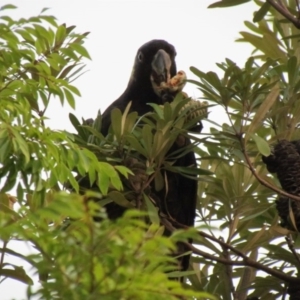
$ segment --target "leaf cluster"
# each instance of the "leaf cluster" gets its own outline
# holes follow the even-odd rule
[[[260,1],[256,1],[260,9],[255,15],[253,22],[244,22],[249,30],[240,33],[242,37],[237,41],[249,43],[253,48],[253,56],[249,57],[242,68],[228,58],[223,62],[217,64],[219,72],[204,72],[194,67],[190,70],[199,78],[190,82],[197,85],[205,100],[218,106],[224,117],[222,124],[211,121],[210,137],[197,152],[201,158],[199,162],[202,168],[213,172],[215,176],[199,183],[199,224],[206,224],[210,237],[202,238],[198,241],[200,249],[213,254],[213,258],[202,254],[195,255],[193,267],[198,273],[189,277],[194,287],[202,288],[224,299],[246,299],[247,295],[261,299],[276,299],[287,294],[289,283],[299,277],[299,239],[298,232],[290,231],[280,226],[280,221],[275,205],[277,194],[282,192],[278,179],[268,172],[262,161],[262,155],[269,156],[272,152],[273,147],[280,139],[299,140],[299,88],[300,84],[299,71],[299,46],[295,26],[287,22],[279,12]],[[260,276],[259,269],[271,274],[264,265],[289,276],[285,280],[279,275]],[[237,5],[248,1],[233,1],[225,0],[213,4],[209,7],[221,7]],[[290,11],[297,11],[295,4],[288,1]],[[240,268],[239,263],[245,265]]]
[[[158,212],[155,206],[155,191],[161,191],[165,185],[166,171],[179,172],[185,176],[190,177],[196,175],[210,175],[211,172],[198,168],[185,168],[174,165],[175,161],[179,159],[203,140],[194,136],[187,130],[199,122],[204,116],[197,116],[187,122],[186,117],[186,109],[182,109],[189,100],[179,94],[172,103],[167,103],[163,106],[150,104],[154,109],[154,113],[149,113],[141,117],[135,112],[130,112],[130,103],[122,114],[119,109],[112,110],[112,124],[108,136],[104,137],[101,133],[101,113],[94,121],[83,120],[82,125],[72,113],[69,117],[77,132],[74,138],[79,145],[92,151],[98,158],[102,173],[93,178],[89,173],[79,179],[80,186],[95,190],[100,192],[98,204],[103,205],[113,202],[125,207],[135,207],[149,212],[153,221],[159,224]],[[109,170],[114,168],[122,174],[122,186],[107,185]],[[189,138],[193,138],[194,142],[188,143]],[[89,172],[94,168],[90,165]],[[113,178],[110,183],[114,183]],[[182,145],[178,146],[181,141]]]

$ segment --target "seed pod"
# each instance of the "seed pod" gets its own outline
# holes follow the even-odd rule
[[[296,228],[299,232],[300,230],[300,202],[298,201],[293,200],[286,197],[279,197],[279,198],[276,202],[276,208],[280,217],[282,221],[281,226],[286,228],[290,230],[295,230]],[[292,216],[293,220],[292,222],[291,218]]]
[[[277,167],[278,167],[275,155],[272,153],[270,156],[266,157],[267,156],[262,156],[262,159],[265,164],[266,164],[267,170],[271,173],[276,173],[277,171]]]
[[[151,79],[152,86],[156,94],[161,97],[167,99],[167,101],[162,101],[164,102],[168,102],[172,101],[177,93],[182,91],[186,83],[186,78],[187,80],[186,74],[185,72],[181,70],[182,71],[178,71],[176,75],[168,80],[167,82],[161,82],[158,86],[153,77],[149,78]]]
[[[173,78],[171,78],[168,84],[169,88],[172,92],[177,91],[182,91],[186,83],[186,78],[187,80],[186,74],[183,70],[179,71],[178,72]]]
[[[300,195],[300,155],[297,151],[296,146],[292,143],[286,140],[281,140],[274,148],[274,154],[276,158],[277,166],[277,176],[280,182],[283,189],[289,193],[295,195]]]
[[[287,292],[290,297],[289,299],[292,300],[300,300],[300,287],[298,283],[289,283],[289,285],[287,291]]]
[[[295,195],[300,196],[300,155],[297,149],[300,149],[300,145],[299,141],[290,142],[286,140],[282,140],[274,147],[272,155],[262,158],[267,167],[268,171],[272,173],[276,173],[282,187],[288,193]],[[296,230],[300,231],[300,202],[286,197],[280,197],[276,202],[276,208],[280,217],[282,220],[282,226],[292,230]]]
[[[180,111],[181,113],[183,110],[187,110],[187,114],[186,121],[190,121],[190,120],[198,118],[202,116],[206,118],[207,118],[208,114],[208,108],[207,110],[208,102],[204,101],[203,102],[195,100],[191,100],[184,105]]]

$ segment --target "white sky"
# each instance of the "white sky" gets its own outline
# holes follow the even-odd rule
[[[0,0],[0,6],[10,3],[18,6],[19,10],[6,10],[3,14],[18,18],[38,15],[44,6],[51,8],[47,13],[56,16],[60,23],[77,26],[77,32],[91,32],[86,43],[87,48],[93,60],[88,62],[87,73],[73,83],[81,90],[82,97],[78,99],[75,113],[67,104],[62,109],[58,99],[52,99],[53,103],[49,107],[47,115],[50,119],[48,125],[55,129],[72,129],[67,115],[70,111],[80,118],[95,117],[98,109],[102,111],[124,91],[128,82],[135,54],[138,48],[144,43],[152,39],[164,39],[176,46],[177,54],[177,68],[187,72],[188,78],[194,78],[189,71],[189,66],[194,66],[203,71],[217,71],[216,62],[222,62],[225,58],[229,58],[242,66],[252,50],[247,44],[234,42],[239,36],[238,32],[246,29],[242,22],[246,20],[251,21],[255,7],[252,2],[241,6],[223,9],[207,9],[208,5],[218,0],[99,0],[95,1],[89,0],[82,1],[74,0],[14,0],[8,1]],[[7,280],[0,285],[0,300],[25,299],[25,284]],[[197,97],[201,95],[195,86],[188,84],[184,90],[191,96]],[[222,117],[218,111],[209,115],[216,123]]]

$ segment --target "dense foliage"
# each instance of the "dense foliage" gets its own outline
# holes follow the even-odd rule
[[[176,277],[176,260],[169,255],[176,250],[176,242],[187,239],[193,233],[177,232],[170,237],[163,237],[156,208],[148,201],[151,226],[145,224],[145,213],[130,211],[116,222],[112,222],[93,200],[114,201],[123,205],[129,203],[123,195],[126,191],[124,181],[133,182],[133,172],[127,168],[120,156],[124,142],[123,136],[131,130],[138,117],[134,115],[121,117],[119,111],[115,112],[117,120],[113,126],[116,138],[106,141],[96,128],[101,125],[101,115],[92,126],[81,125],[72,114],[70,119],[79,134],[53,130],[45,125],[49,102],[58,97],[62,104],[67,101],[71,107],[75,107],[74,95],[81,95],[72,82],[84,69],[84,61],[89,55],[83,44],[88,33],[79,34],[75,32],[75,26],[58,25],[54,17],[46,15],[44,10],[39,16],[26,19],[14,20],[3,14],[4,10],[15,8],[9,4],[1,8],[0,38],[0,66],[1,70],[0,93],[0,133],[1,145],[0,156],[1,190],[0,199],[1,241],[0,277],[4,280],[10,278],[28,284],[28,299],[37,294],[41,299],[165,299],[176,299],[180,296],[205,295],[205,293],[184,289],[178,281],[172,281],[167,277]],[[37,291],[31,288],[34,278],[30,278],[22,266],[12,264],[7,255],[21,258],[35,269],[41,283]],[[98,188],[96,192],[87,192],[80,196],[78,182],[86,173],[92,185],[96,181]],[[12,240],[19,240],[29,243],[34,250],[28,256],[10,246]],[[157,146],[161,147],[160,142],[164,136],[153,137]],[[164,147],[169,148],[175,136]],[[96,223],[93,219],[101,219],[101,223]],[[144,135],[149,128],[145,126]],[[132,143],[139,143],[133,139]]]
[[[208,120],[211,124],[210,133],[196,136],[186,130],[206,116],[196,113],[194,119],[186,121],[187,101],[180,94],[172,103],[153,107],[155,112],[139,118],[136,113],[113,111],[112,131],[106,138],[100,134],[101,114],[92,122],[88,120],[81,122],[70,114],[70,120],[76,130],[76,134],[63,131],[53,131],[44,124],[49,102],[55,97],[75,107],[74,95],[81,95],[72,82],[84,70],[84,60],[90,57],[83,45],[87,33],[75,34],[75,26],[60,25],[43,11],[39,16],[28,19],[13,20],[2,12],[14,6],[6,5],[0,11],[0,198],[0,237],[2,241],[0,261],[0,275],[2,280],[9,278],[21,281],[28,285],[28,299],[36,293],[41,299],[152,299],[177,299],[181,296],[191,299],[209,298],[207,292],[221,299],[278,299],[290,294],[291,299],[298,299],[300,282],[298,271],[300,266],[298,226],[300,213],[298,186],[300,156],[297,149],[299,135],[300,46],[296,18],[299,8],[293,1],[279,1],[256,1],[258,7],[253,22],[245,22],[248,31],[242,32],[239,41],[251,44],[255,50],[243,66],[238,66],[229,58],[218,64],[219,74],[190,68],[199,80],[191,80],[201,91],[211,110],[216,106],[222,108],[228,122],[219,124],[208,115]],[[199,228],[174,230],[181,225],[161,214],[151,199],[150,185],[154,180],[157,191],[164,185],[164,170],[180,172],[186,176],[197,173],[199,181],[197,217]],[[191,236],[194,240],[191,270],[183,274],[175,270],[176,259],[172,257],[178,241],[186,243]],[[22,258],[33,266],[42,282],[37,291],[31,288],[32,279],[21,266],[11,264],[6,254]],[[192,146],[198,155],[199,169],[195,170],[172,165],[172,159],[185,154]],[[132,209],[115,222],[108,220],[104,210],[98,206],[114,202],[126,207],[138,207],[140,211]],[[16,239],[30,243],[37,250],[28,255],[11,248],[10,242]],[[184,135],[193,138],[192,144],[170,154],[171,145]],[[242,4],[245,0],[223,0],[210,6],[221,7]],[[93,190],[80,191],[80,180],[87,180]],[[183,285],[167,278],[185,275],[186,281]],[[172,233],[170,237],[163,237],[163,225]]]

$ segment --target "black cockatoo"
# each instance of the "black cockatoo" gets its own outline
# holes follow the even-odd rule
[[[140,47],[136,55],[133,68],[128,85],[123,94],[106,109],[102,116],[102,127],[101,131],[103,135],[107,135],[110,124],[111,124],[110,115],[113,108],[118,108],[122,111],[124,111],[129,102],[132,100],[131,111],[136,111],[140,116],[148,112],[153,108],[147,104],[150,103],[163,104],[166,100],[155,92],[153,85],[154,81],[158,86],[160,82],[166,81],[165,82],[176,74],[176,65],[175,61],[176,51],[173,45],[170,44],[163,40],[153,40]]]
[[[149,103],[163,104],[167,101],[172,101],[175,95],[171,93],[161,94],[156,91],[154,86],[159,86],[161,82],[166,82],[177,73],[175,60],[176,52],[174,46],[163,40],[152,40],[139,48],[136,55],[133,68],[128,85],[124,93],[107,108],[102,116],[102,122],[101,133],[105,136],[107,135],[111,124],[111,112],[114,108],[118,108],[123,112],[130,101],[132,102],[130,111],[135,111],[140,115],[150,112],[152,108]],[[176,173],[167,172],[168,184],[168,190],[164,189],[155,195],[163,204],[161,208],[162,212],[170,216],[178,222],[187,226],[193,226],[195,216],[197,192],[197,180],[184,177]],[[185,167],[196,166],[195,154],[191,151],[178,159],[174,165]],[[121,207],[114,203],[107,204],[107,212],[109,217],[114,218],[119,216],[124,212],[125,208]],[[189,263],[189,256],[184,256],[180,262],[182,270],[187,270]],[[181,249],[181,251],[187,251],[187,249]],[[175,144],[172,150],[177,147]]]

